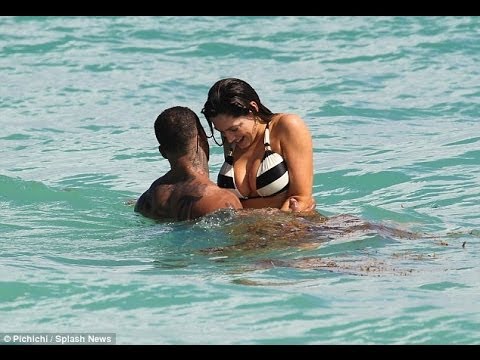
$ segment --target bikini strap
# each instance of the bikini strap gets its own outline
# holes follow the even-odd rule
[[[267,123],[264,135],[264,142],[265,150],[271,150],[270,143],[270,136],[269,123]]]
[[[225,157],[225,161],[229,164],[233,166],[233,156],[234,146],[230,146],[229,152],[228,153]]]

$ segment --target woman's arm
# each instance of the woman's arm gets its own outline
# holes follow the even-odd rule
[[[256,209],[263,208],[280,208],[287,199],[287,195],[286,191],[281,193],[273,196],[264,197],[260,197],[245,199],[241,199],[241,202],[244,208],[258,208]]]
[[[286,211],[311,211],[315,209],[315,201],[312,196],[313,178],[313,157],[312,138],[310,132],[305,123],[299,116],[291,114],[283,114],[278,120],[274,130],[272,130],[272,138],[278,138],[280,147],[281,153],[287,164],[289,173],[289,183],[288,196],[279,209]]]

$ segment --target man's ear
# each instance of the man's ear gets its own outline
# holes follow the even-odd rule
[[[165,152],[162,147],[162,145],[159,145],[158,148],[159,151],[163,157],[167,159],[167,156]]]

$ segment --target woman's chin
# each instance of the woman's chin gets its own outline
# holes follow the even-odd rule
[[[236,142],[236,147],[240,147],[239,148],[244,150],[244,149],[248,148],[250,144],[246,140],[244,137],[242,140],[240,140],[237,144]]]

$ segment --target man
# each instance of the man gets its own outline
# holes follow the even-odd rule
[[[160,145],[159,150],[163,157],[169,161],[171,169],[164,175],[154,181],[148,190],[141,195],[135,206],[135,211],[147,217],[158,219],[173,218],[179,220],[187,220],[197,218],[222,208],[240,209],[242,206],[238,198],[230,191],[220,188],[209,179],[208,161],[209,157],[209,147],[206,134],[197,115],[189,108],[177,106],[167,109],[160,114],[154,123],[155,135]]]

